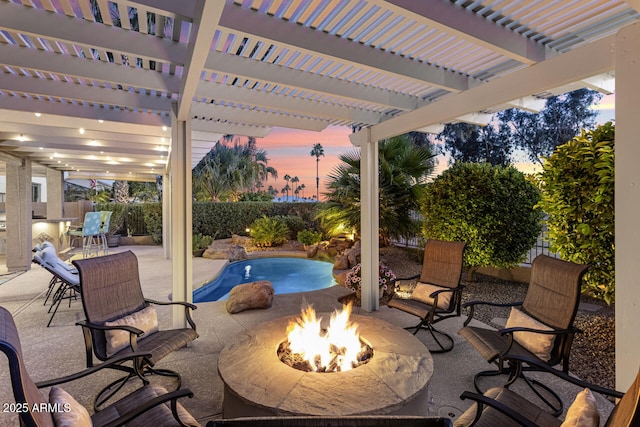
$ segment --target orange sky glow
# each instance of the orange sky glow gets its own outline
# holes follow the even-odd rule
[[[286,184],[283,177],[287,174],[293,177],[297,176],[300,180],[298,185],[305,183],[304,196],[308,198],[315,195],[316,159],[309,154],[315,143],[321,143],[324,149],[325,156],[320,158],[319,166],[320,186],[320,199],[323,200],[322,192],[326,192],[326,183],[327,175],[340,163],[339,156],[351,150],[356,150],[348,138],[352,130],[348,127],[329,127],[323,131],[318,132],[279,128],[273,128],[267,137],[257,139],[257,147],[266,151],[270,166],[274,167],[278,172],[278,177],[275,181],[271,179],[265,183],[265,190],[270,184],[280,191]],[[593,107],[599,111],[598,125],[615,118],[615,95],[607,95],[600,100],[599,104]],[[526,173],[538,172],[541,168],[523,159],[517,159],[514,163],[515,167]],[[439,156],[436,168],[436,174],[441,172],[448,167],[446,156]]]

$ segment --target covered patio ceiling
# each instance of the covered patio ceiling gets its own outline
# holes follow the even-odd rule
[[[536,0],[385,0],[115,0],[1,0],[0,9],[0,150],[16,156],[29,156],[36,163],[69,172],[69,177],[112,179],[153,180],[165,171],[170,143],[171,109],[179,120],[191,120],[192,167],[223,134],[265,137],[273,126],[320,131],[328,126],[349,126],[359,130],[387,122],[430,105],[447,107],[441,101],[598,40],[639,19],[637,1],[603,0],[548,1]],[[542,106],[544,97],[587,86],[605,93],[613,92],[613,69],[535,92],[501,97],[506,101],[482,106],[463,115],[442,115],[445,119],[411,129],[437,133],[447,121],[487,122],[491,112],[515,106],[535,111]]]

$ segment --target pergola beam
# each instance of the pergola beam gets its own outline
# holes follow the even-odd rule
[[[548,52],[544,46],[505,28],[488,21],[477,15],[469,13],[461,8],[451,3],[438,0],[376,0],[375,2],[386,7],[395,6],[391,9],[401,9],[404,13],[409,12],[415,19],[439,30],[456,36],[515,60],[527,64],[531,64],[545,60]]]
[[[408,78],[440,88],[456,92],[468,89],[470,78],[430,64],[413,60],[364,45],[355,44],[348,40],[326,33],[321,32],[290,22],[280,20],[247,8],[243,8],[233,3],[227,3],[220,19],[220,26],[236,32],[238,31],[299,49],[317,55],[321,55],[369,69],[381,71],[404,78]],[[273,25],[269,20],[277,21],[279,25]]]
[[[209,71],[225,73],[234,76],[266,82],[287,87],[292,87],[361,102],[365,102],[408,111],[412,110],[419,106],[422,101],[417,97],[346,81],[335,78],[318,75],[311,76],[303,71],[289,68],[240,56],[227,54],[221,52],[211,51],[204,67]]]
[[[436,123],[445,123],[453,121],[460,116],[482,110],[490,106],[501,105],[519,97],[527,96],[533,93],[540,93],[546,90],[614,70],[614,36],[609,36],[561,55],[560,55],[458,94],[446,97],[436,102],[371,127],[372,136],[376,141],[398,135]]]

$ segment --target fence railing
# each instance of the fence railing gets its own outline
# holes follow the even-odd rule
[[[543,221],[541,233],[539,235],[535,244],[528,252],[526,258],[522,263],[522,265],[530,265],[538,255],[543,254],[554,257],[558,257],[558,255],[550,251],[550,244],[547,238],[548,236],[548,231],[546,221]],[[420,237],[416,236],[412,238],[400,238],[393,241],[396,246],[412,248],[423,248],[424,242]]]

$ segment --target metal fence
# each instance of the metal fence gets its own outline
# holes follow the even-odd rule
[[[550,244],[547,238],[548,236],[548,231],[546,221],[543,221],[542,226],[541,234],[539,235],[535,244],[528,252],[526,258],[522,263],[522,265],[530,265],[532,262],[538,255],[543,254],[554,257],[558,257],[558,255],[550,251]],[[400,238],[392,242],[397,246],[412,248],[422,248],[424,245],[424,239],[418,236],[411,238]]]

